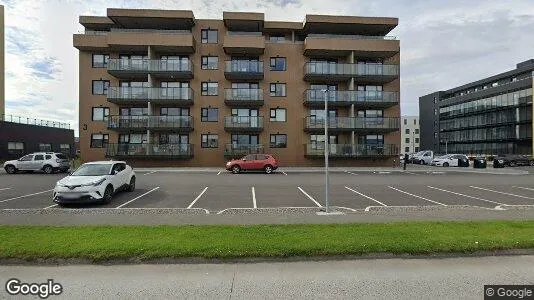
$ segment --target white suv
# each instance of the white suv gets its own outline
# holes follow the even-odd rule
[[[56,171],[67,172],[70,167],[70,163],[68,157],[64,154],[60,153],[48,152],[39,152],[26,155],[19,159],[15,160],[6,161],[3,166],[6,172],[10,174],[14,174],[20,171],[42,171],[47,174],[51,174]]]

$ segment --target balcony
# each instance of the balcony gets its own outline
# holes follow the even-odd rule
[[[265,38],[262,32],[244,32],[228,31],[224,39],[223,48],[226,54],[233,55],[241,55],[245,54],[250,55],[263,55],[265,48]]]
[[[264,148],[263,144],[226,144],[225,147],[224,156],[230,158],[239,158],[249,154],[255,154],[264,153]]]
[[[399,118],[379,117],[328,117],[328,128],[329,132],[349,132],[354,131],[358,133],[386,133],[396,131],[398,131],[400,127],[400,123]],[[324,132],[324,119],[321,117],[310,117],[305,117],[304,131],[309,132]]]
[[[107,38],[108,31],[93,31],[87,30],[83,33],[73,34],[73,46],[79,50],[84,51],[105,51],[108,49]]]
[[[149,45],[156,51],[163,53],[176,53],[191,54],[195,52],[196,42],[191,31],[187,30],[169,30],[147,29],[134,29],[112,28],[106,39],[107,43],[112,50],[117,51],[146,51]]]
[[[107,68],[109,74],[118,78],[137,79],[145,79],[149,73],[158,78],[163,79],[179,79],[188,80],[193,78],[193,66],[190,61],[178,60],[160,60],[138,59],[140,60],[132,59],[110,59]]]
[[[106,148],[106,157],[122,158],[127,159],[131,158],[142,159],[191,159],[194,155],[194,145],[190,144],[108,144]]]
[[[159,88],[137,87],[109,87],[108,89],[107,98],[109,102],[117,104],[145,104],[149,102],[160,104],[182,106],[189,106],[193,104],[193,90],[190,88]]]
[[[381,58],[389,58],[400,52],[400,46],[399,42],[395,37],[387,36],[352,35],[326,34],[309,34],[306,38],[304,44],[304,55],[318,57],[347,57],[353,50],[356,57]]]
[[[225,104],[232,107],[236,106],[243,107],[260,107],[264,105],[263,96],[263,89],[252,89],[234,88],[232,89],[225,89]]]
[[[328,105],[334,107],[340,107],[354,105],[358,108],[388,108],[399,104],[399,92],[371,91],[328,91],[326,96],[327,96]],[[304,94],[304,105],[311,107],[324,107],[324,99],[325,93],[321,90],[307,90]]]
[[[193,117],[189,116],[121,116],[116,115],[108,117],[108,129],[120,132],[128,132],[152,130],[155,131],[167,131],[171,130],[175,132],[185,133],[193,131]]]
[[[353,64],[337,63],[315,62],[310,62],[305,64],[304,76],[304,80],[308,81],[333,82],[342,82],[354,78],[358,83],[363,84],[371,83],[380,84],[384,84],[395,80],[399,75],[399,65],[371,64]]]
[[[398,146],[394,144],[379,144],[375,145],[355,144],[329,144],[329,158],[336,158],[346,159],[355,158],[378,158],[382,157],[385,158],[399,155]],[[324,158],[324,144],[304,144],[305,152],[305,157],[310,158]]]
[[[224,126],[225,130],[229,132],[241,132],[254,133],[258,133],[263,131],[263,116],[226,116]]]
[[[225,78],[229,80],[244,81],[255,81],[262,80],[264,77],[263,61],[234,60],[225,62]]]

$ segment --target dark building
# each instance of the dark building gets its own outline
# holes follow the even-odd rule
[[[483,154],[488,155],[508,153],[531,155],[533,151],[532,138],[532,102],[534,59],[518,63],[516,69],[493,76],[445,91],[438,91],[419,98],[421,145],[421,149],[427,149],[443,153]]]
[[[0,161],[19,158],[25,154],[30,153],[43,151],[60,152],[67,154],[72,157],[75,153],[74,132],[67,123],[63,123],[18,117],[7,116],[5,119],[0,116]]]

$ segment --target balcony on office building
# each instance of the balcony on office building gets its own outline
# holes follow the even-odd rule
[[[388,108],[399,104],[399,92],[373,91],[330,91],[326,91],[326,99],[330,107],[344,107],[354,105],[359,108]],[[325,90],[318,90],[310,89],[305,91],[304,96],[304,105],[311,107],[324,107],[325,95]]]
[[[108,117],[108,129],[120,132],[131,132],[151,130],[154,131],[169,131],[186,133],[193,130],[193,117],[189,116],[170,116],[162,115],[154,116],[156,115],[148,116],[124,116],[114,115]]]
[[[259,107],[263,106],[264,102],[263,97],[263,89],[234,88],[225,89],[225,104],[232,107]]]
[[[331,132],[349,132],[354,131],[358,133],[386,133],[400,130],[400,125],[399,118],[381,117],[328,117],[328,130]],[[319,133],[324,132],[325,125],[325,121],[323,117],[311,116],[307,116],[305,120],[304,128],[306,132],[315,133]]]
[[[229,132],[242,132],[255,133],[262,132],[264,128],[263,123],[263,116],[226,116],[224,126],[225,130]]]
[[[110,157],[127,159],[131,158],[140,159],[189,159],[193,157],[194,153],[194,144],[163,144],[141,143],[137,144],[129,143],[118,144],[108,144],[106,148],[106,156]]]
[[[329,144],[328,147],[329,157],[332,158],[348,159],[355,158],[355,159],[362,158],[373,158],[397,156],[399,153],[397,145],[393,144]],[[305,153],[305,157],[319,159],[324,158],[325,148],[324,143],[316,143],[312,144],[304,144]]]
[[[225,147],[224,156],[228,158],[240,158],[246,155],[251,154],[257,154],[264,153],[264,145],[262,144],[243,144],[233,143],[231,144],[226,144]]]
[[[245,60],[231,60],[225,62],[225,78],[232,81],[256,81],[264,79],[264,74],[263,61]]]
[[[193,104],[193,90],[190,88],[162,88],[140,87],[108,87],[107,98],[109,102],[117,104],[145,104],[149,102],[157,104],[161,104],[179,106],[189,106]]]
[[[369,84],[373,83],[378,84],[384,84],[395,80],[399,75],[399,65],[395,64],[364,63],[344,63],[322,62],[309,62],[305,64],[304,76],[304,80],[312,82],[342,82],[354,78],[359,84]]]
[[[110,59],[107,68],[109,74],[118,78],[125,79],[146,79],[148,74],[150,74],[159,79],[176,79],[187,80],[193,78],[193,66],[191,61],[187,60],[179,60],[165,59],[161,60],[141,59]]]

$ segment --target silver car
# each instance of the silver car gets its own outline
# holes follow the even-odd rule
[[[20,171],[42,171],[47,174],[51,174],[57,171],[66,172],[70,169],[70,163],[68,157],[64,154],[60,153],[48,152],[39,152],[26,155],[17,160],[6,161],[3,166],[6,172],[10,174],[14,174]]]

